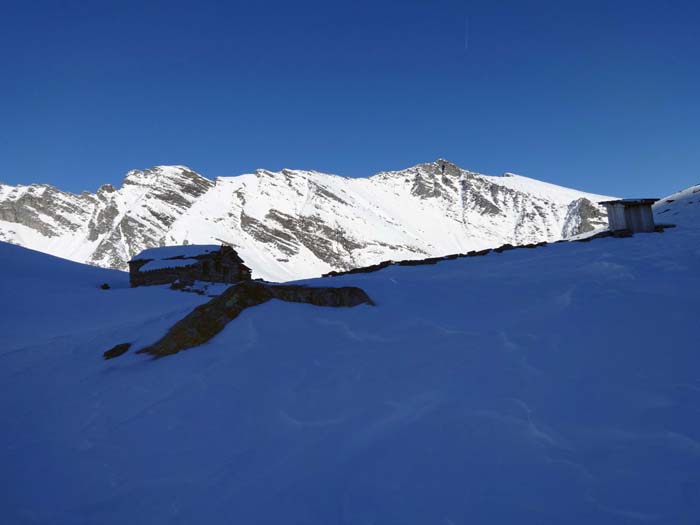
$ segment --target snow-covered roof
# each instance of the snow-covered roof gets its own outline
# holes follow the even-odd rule
[[[199,261],[196,259],[188,258],[182,259],[179,258],[175,259],[152,260],[139,268],[140,272],[152,271],[166,268],[187,267],[195,264]]]
[[[147,249],[132,257],[131,262],[139,260],[160,260],[178,258],[189,258],[213,252],[218,252],[222,246],[216,245],[181,245],[177,246],[168,246],[152,248]]]

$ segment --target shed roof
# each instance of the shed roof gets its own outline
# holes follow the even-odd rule
[[[607,201],[602,201],[598,204],[622,204],[626,206],[645,205],[652,205],[660,199],[654,198],[639,198],[637,199],[619,199]]]
[[[141,260],[160,260],[178,258],[189,258],[214,252],[218,252],[222,247],[219,245],[180,245],[176,246],[167,246],[151,248],[144,250],[132,258],[130,262]]]

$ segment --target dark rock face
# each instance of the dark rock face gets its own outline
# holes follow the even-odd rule
[[[118,207],[113,203],[108,203],[104,209],[99,210],[95,217],[91,218],[89,225],[89,229],[87,238],[91,241],[94,241],[98,239],[100,235],[107,233],[112,226],[119,213]]]
[[[450,162],[439,158],[437,161],[418,165],[412,183],[411,191],[412,195],[422,198],[447,198],[449,194],[457,191],[462,170],[457,166]]]
[[[330,287],[308,287],[296,285],[273,285],[265,282],[247,281],[232,286],[222,294],[209,302],[200,306],[173,326],[163,338],[154,344],[138,351],[158,357],[170,355],[205,343],[217,334],[232,320],[247,308],[262,304],[272,299],[278,299],[284,301],[310,304],[318,306],[349,307],[365,304],[371,305],[375,304],[364,291],[355,287],[334,288]]]
[[[357,266],[352,254],[360,250],[373,246],[383,246],[381,242],[370,242],[354,237],[352,232],[334,227],[326,222],[324,218],[316,215],[295,217],[272,208],[265,216],[265,221],[260,221],[241,212],[240,219],[241,229],[257,241],[268,245],[283,253],[287,258],[298,254],[302,249],[306,249],[319,259],[336,268],[349,269]],[[406,246],[395,246],[408,249],[416,253],[426,253],[418,247]],[[324,190],[321,195],[327,196],[328,192]],[[327,197],[331,200],[340,201]]]
[[[89,218],[89,212],[85,208],[90,206],[94,201],[94,197],[90,195],[75,195],[62,192],[51,186],[35,184],[30,186],[15,199],[8,199],[0,202],[0,220],[24,225],[38,232],[47,237],[54,237],[59,236],[61,232],[73,232],[80,228],[83,222]]]
[[[285,230],[280,226],[273,223],[266,224],[241,212],[240,221],[241,229],[262,243],[275,246],[283,253],[288,256],[292,256],[298,252],[300,244],[295,237]]]
[[[577,212],[580,218],[580,222],[579,227],[575,234],[585,233],[604,225],[607,223],[607,216],[600,206],[587,199],[583,198],[578,200],[579,204]]]
[[[595,203],[585,198],[580,198],[570,203],[568,209],[563,232],[565,237],[570,237],[585,233],[601,227],[607,226],[607,215],[602,206]]]

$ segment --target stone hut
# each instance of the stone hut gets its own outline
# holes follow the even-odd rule
[[[232,283],[251,279],[251,269],[247,267],[234,249],[229,246],[209,245],[181,245],[146,249],[129,260],[130,282],[131,286],[171,284],[176,281],[191,282],[196,280],[212,282]]]
[[[652,206],[658,199],[648,198],[650,199],[625,199],[601,202],[607,209],[609,228],[612,231],[617,231],[626,230],[633,233],[642,232],[651,232],[655,231],[655,225]]]

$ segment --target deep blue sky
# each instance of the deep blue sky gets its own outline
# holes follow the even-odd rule
[[[168,2],[2,1],[0,5],[0,179],[8,183],[47,182],[71,191],[94,190],[103,182],[120,183],[126,170],[161,164],[186,164],[210,178],[247,172],[259,167],[315,169],[350,176],[361,176],[445,157],[468,169],[493,174],[511,171],[572,187],[621,196],[662,196],[700,181],[700,8],[697,2],[605,1],[433,1],[215,2]]]

